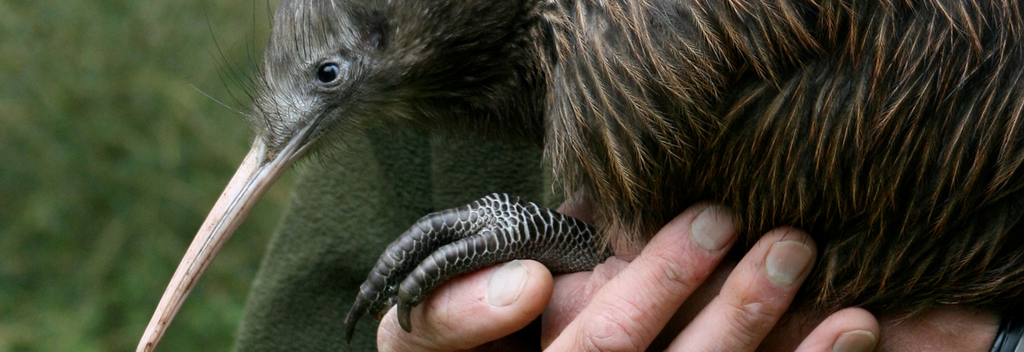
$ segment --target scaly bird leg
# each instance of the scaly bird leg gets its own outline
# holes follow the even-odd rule
[[[512,196],[501,194],[491,194],[468,205],[431,214],[422,218],[391,244],[387,248],[361,287],[360,292],[345,321],[347,338],[351,340],[357,320],[365,314],[378,315],[394,304],[398,304],[398,319],[404,330],[411,331],[410,310],[423,301],[431,291],[450,278],[488,266],[516,259],[530,259],[539,261],[553,273],[564,273],[590,270],[613,254],[611,250],[602,245],[594,228],[584,222]]]

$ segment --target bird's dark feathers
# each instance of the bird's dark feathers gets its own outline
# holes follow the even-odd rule
[[[658,228],[694,201],[714,199],[733,208],[749,245],[768,228],[790,225],[808,230],[822,249],[818,264],[803,294],[825,310],[856,304],[878,310],[912,312],[945,303],[991,305],[1020,310],[1024,288],[1024,178],[1024,65],[1022,4],[1012,0],[724,0],[551,0],[492,1],[480,0],[285,0],[280,6],[267,55],[266,92],[256,130],[288,130],[276,121],[299,100],[321,106],[314,115],[333,120],[348,115],[352,126],[375,121],[397,121],[504,138],[543,140],[556,174],[569,195],[583,190],[592,203],[595,223],[613,245],[642,245]],[[334,56],[351,57],[350,89],[344,95],[319,93],[313,82],[317,61]]]
[[[885,311],[913,312],[939,303],[1000,304],[1002,309],[1024,291],[1024,199],[1021,192],[1024,155],[1024,62],[1021,5],[1013,1],[625,1],[613,3],[577,0],[562,3],[560,21],[555,22],[557,62],[550,78],[548,153],[569,191],[584,190],[592,200],[597,224],[613,243],[640,244],[687,205],[706,198],[733,206],[750,245],[767,229],[788,224],[808,230],[824,249],[806,292],[824,309],[856,304]]]

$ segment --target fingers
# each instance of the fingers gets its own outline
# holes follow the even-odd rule
[[[593,272],[587,272],[559,275],[554,278],[554,291],[550,301],[541,317],[542,322],[541,341],[541,346],[548,346],[576,317],[587,305],[594,294],[618,273],[626,268],[630,263],[616,257],[611,257],[603,263],[594,268]]]
[[[803,341],[795,351],[800,352],[832,351],[839,352],[867,352],[875,349],[880,331],[878,322],[872,314],[861,308],[848,308],[835,313],[830,316],[817,326]]]
[[[447,351],[469,349],[495,340],[525,327],[541,313],[551,296],[552,280],[550,272],[537,261],[515,261],[473,273],[453,280],[441,286],[424,302],[412,310],[411,317],[413,331],[407,334],[398,324],[395,309],[391,309],[382,320],[378,329],[377,342],[379,351]]]
[[[609,282],[597,291],[585,309],[559,334],[546,333],[545,336],[558,335],[547,347],[547,341],[541,341],[546,349],[558,351],[576,350],[591,351],[632,351],[645,349],[688,296],[703,282],[735,242],[736,230],[733,225],[733,215],[727,208],[706,204],[700,204],[689,209],[675,218],[656,235],[639,256]]]
[[[784,228],[770,231],[747,253],[727,279],[720,294],[698,314],[685,330],[673,341],[668,350],[673,351],[753,351],[786,311],[800,285],[808,275],[815,257],[816,247],[808,235],[802,231]]]

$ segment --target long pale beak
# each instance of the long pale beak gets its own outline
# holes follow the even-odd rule
[[[147,327],[137,348],[139,352],[153,350],[200,277],[205,271],[223,245],[247,216],[255,204],[270,187],[305,151],[310,143],[306,139],[308,127],[298,133],[278,154],[268,158],[268,152],[263,142],[258,138],[209,214],[187,251],[175,272],[158,305]]]

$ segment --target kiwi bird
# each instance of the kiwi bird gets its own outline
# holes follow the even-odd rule
[[[398,303],[400,318],[439,282],[461,272],[516,257],[537,258],[561,271],[586,270],[610,255],[609,247],[640,246],[683,207],[700,200],[714,200],[732,207],[747,246],[772,227],[789,225],[807,229],[822,249],[814,272],[801,290],[802,301],[830,312],[845,305],[910,315],[938,304],[963,304],[1019,312],[1024,281],[1024,192],[1024,65],[1022,3],[1006,0],[741,0],[719,1],[679,0],[283,0],[276,11],[250,120],[256,134],[253,148],[213,209],[175,274],[138,349],[151,350],[202,271],[268,185],[301,156],[344,143],[345,136],[372,124],[408,124],[432,130],[542,143],[566,194],[584,194],[593,211],[593,227],[511,196],[493,195],[467,206],[427,216],[390,246],[366,281],[349,317],[349,334],[359,316]]]

